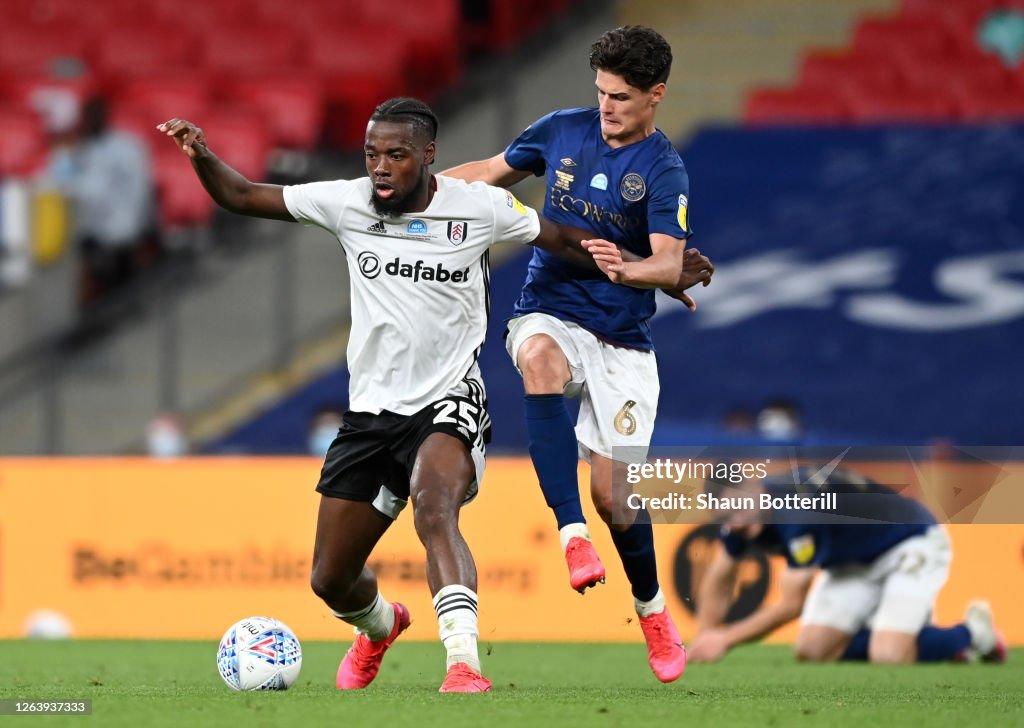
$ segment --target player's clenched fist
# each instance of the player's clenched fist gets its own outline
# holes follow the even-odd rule
[[[186,120],[180,119],[172,119],[156,126],[157,130],[163,132],[168,136],[172,137],[181,150],[191,159],[195,159],[206,151],[206,140],[201,128]]]

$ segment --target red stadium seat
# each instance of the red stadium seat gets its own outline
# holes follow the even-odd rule
[[[480,4],[482,11],[481,15],[470,17],[465,33],[468,47],[475,52],[501,52],[510,50],[525,37],[538,30],[554,15],[563,11],[571,4],[571,0],[492,0],[488,3]]]
[[[54,62],[63,59],[76,59],[82,61],[86,58],[86,34],[81,25],[58,25],[54,24],[43,26],[25,26],[21,27],[6,25],[0,31],[0,71],[12,71],[42,73],[51,71]]]
[[[193,41],[190,35],[172,27],[139,24],[135,25],[115,25],[105,30],[95,41],[92,56],[95,67],[104,75],[110,77],[135,77],[151,75],[164,75],[178,70],[188,59],[193,46]]]
[[[890,57],[899,68],[907,87],[914,91],[944,94],[970,87],[993,91],[1008,90],[1011,82],[1006,68],[996,58],[980,55],[971,55],[922,57],[907,49],[900,49]]]
[[[190,164],[181,152],[172,147],[154,156],[154,174],[157,191],[157,198],[161,224],[166,227],[175,228],[208,225],[212,219],[216,206],[196,176]]]
[[[865,88],[854,89],[846,95],[852,117],[855,121],[863,123],[909,123],[947,121],[955,118],[955,109],[952,99],[947,96],[938,96],[934,94],[899,90],[895,91]]]
[[[72,78],[55,78],[49,75],[39,74],[20,74],[16,73],[0,77],[0,96],[12,103],[34,111],[45,119],[49,128],[56,130],[67,131],[76,121],[79,108],[89,97],[99,92],[98,81],[90,75],[82,75]]]
[[[38,165],[45,153],[46,145],[46,135],[35,114],[27,109],[16,107],[0,106],[0,174],[0,178],[10,175],[27,175]]]
[[[363,23],[368,27],[388,27],[395,32],[400,32],[406,41],[410,62],[411,75],[409,81],[421,96],[429,96],[432,91],[452,83],[458,79],[462,70],[462,36],[460,4],[457,0],[419,0],[404,7],[401,13],[396,13],[391,5],[370,0],[363,7]]]
[[[326,127],[328,138],[337,145],[350,148],[362,146],[367,119],[377,105],[388,98],[406,93],[407,47],[405,40],[393,34],[374,34],[364,29],[336,26],[321,29],[311,37],[307,48],[306,73],[321,80],[328,103]]]
[[[246,23],[250,15],[248,8],[248,0],[205,0],[184,7],[179,3],[168,0],[161,0],[152,4],[151,13],[156,25],[166,25],[188,33],[209,33],[215,30],[228,30],[241,23]],[[289,5],[293,12],[301,12],[300,6]]]
[[[219,107],[209,111],[201,117],[194,120],[203,130],[213,151],[224,161],[250,180],[257,181],[263,180],[266,176],[271,148],[271,138],[265,121],[252,109],[223,110]]]
[[[273,145],[280,147],[302,150],[311,150],[316,146],[322,132],[326,108],[326,100],[320,83],[312,78],[283,76],[269,78],[263,76],[258,78],[233,78],[222,85],[219,96],[234,103],[247,103],[258,109],[267,123]]]
[[[187,118],[198,123],[204,113],[209,106],[211,95],[211,84],[204,76],[194,73],[174,73],[169,75],[127,80],[114,91],[115,103],[129,103],[150,113],[156,124],[173,117]]]
[[[841,99],[830,92],[799,89],[759,88],[754,90],[748,95],[744,117],[744,123],[750,126],[792,124],[830,124],[848,121],[849,114]]]
[[[957,102],[960,118],[968,122],[1024,121],[1024,91],[1010,92],[996,92],[974,88],[963,88],[958,95]]]
[[[537,17],[515,0],[493,0],[482,5],[484,17],[474,18],[467,26],[467,40],[470,48],[477,52],[504,52],[510,50],[527,34],[535,28]]]
[[[858,23],[854,33],[853,49],[856,53],[884,57],[898,48],[911,48],[923,55],[941,55],[951,51],[952,44],[945,26],[938,19],[924,18],[890,18],[866,17]]]
[[[276,0],[247,0],[247,13],[254,22],[284,26],[313,32],[319,27],[343,24],[358,26],[363,24],[364,6],[363,0],[305,0],[302,12],[296,12],[293,5]],[[389,6],[395,15],[393,6]]]
[[[800,88],[826,91],[838,89],[846,85],[872,85],[882,88],[898,88],[901,84],[901,78],[897,68],[887,59],[844,52],[840,53],[819,50],[807,52],[801,65],[798,84]]]
[[[155,127],[166,119],[155,116],[148,107],[135,104],[122,102],[114,104],[109,112],[108,122],[111,127],[136,135],[148,146],[154,155],[163,151],[164,147],[174,148],[172,142],[166,139]]]
[[[208,71],[218,75],[242,73],[279,72],[295,67],[300,38],[296,31],[286,26],[274,26],[234,25],[230,28],[214,27],[200,38],[202,63]]]
[[[91,29],[105,27],[120,17],[134,6],[146,6],[148,3],[132,2],[128,0],[91,0],[87,5],[80,0],[16,0],[3,4],[3,18],[6,23],[19,26],[30,25],[41,27],[54,25],[59,26],[74,26]]]

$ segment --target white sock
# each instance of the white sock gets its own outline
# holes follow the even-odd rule
[[[372,641],[380,641],[389,636],[394,627],[396,615],[393,606],[378,593],[373,602],[366,608],[353,612],[337,612],[332,610],[333,614],[343,621],[354,626],[357,634],[364,634]]]
[[[644,601],[634,598],[634,603],[637,614],[641,617],[647,617],[665,610],[666,603],[664,595],[660,587],[657,593],[650,601]]]
[[[570,540],[575,537],[583,538],[588,541],[592,539],[585,523],[570,523],[559,530],[562,551],[564,553]]]
[[[433,602],[439,625],[439,635],[447,651],[447,669],[462,661],[478,673],[482,672],[478,652],[478,598],[475,592],[462,585],[451,585],[441,588],[434,597]]]

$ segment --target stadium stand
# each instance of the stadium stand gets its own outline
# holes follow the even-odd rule
[[[137,21],[133,24],[120,20],[107,31],[97,37],[90,57],[97,73],[107,79],[107,83],[113,85],[121,78],[158,77],[181,67],[189,58],[194,46],[191,37],[178,31],[175,26],[155,25]]]
[[[265,178],[272,148],[310,152],[324,142],[347,150],[361,144],[364,119],[380,99],[411,91],[428,98],[460,81],[468,54],[504,50],[571,4],[565,0],[519,7],[510,2],[461,3],[456,0],[424,0],[405,4],[401,11],[369,0],[315,1],[299,13],[285,4],[268,1],[213,0],[194,6],[186,14],[171,3],[134,3],[123,0],[97,0],[84,12],[80,4],[66,0],[29,0],[12,4],[0,33],[0,104],[40,111],[40,95],[62,93],[67,97],[71,114],[93,93],[102,92],[114,101],[113,124],[142,137],[152,149],[159,141],[151,127],[172,115],[202,119],[209,125],[209,109],[229,103],[241,114],[243,105],[266,122],[263,131],[236,123],[223,127],[246,137],[237,141],[237,153],[254,155],[243,167],[255,179]],[[182,206],[192,195],[171,191],[170,181],[178,178],[178,172],[162,168],[174,159],[155,150],[161,218],[174,224],[209,221],[208,205],[189,215]],[[22,151],[8,151],[7,170],[15,162],[21,174],[39,169],[38,133],[27,128],[27,117],[22,114],[17,122],[11,115],[8,137],[32,138]],[[13,140],[3,142],[6,150],[14,148]],[[386,22],[388,33],[377,32]]]
[[[951,121],[1020,120],[1024,91],[1020,69],[1007,67],[996,54],[978,45],[979,26],[991,12],[1009,8],[1024,8],[1024,3],[995,0],[964,0],[953,2],[930,0],[905,0],[896,14],[863,16],[856,24],[847,49],[811,49],[805,53],[795,86],[754,88],[748,96],[743,118],[751,125],[849,121],[866,124]],[[832,96],[831,103],[822,98],[822,94]]]
[[[0,145],[12,160],[0,182],[4,207],[0,251],[0,393],[0,438],[4,452],[113,452],[131,447],[142,426],[170,398],[191,412],[228,391],[243,377],[287,361],[288,346],[265,333],[272,307],[213,313],[182,313],[182,327],[201,325],[196,341],[217,340],[223,351],[198,346],[218,364],[212,373],[205,358],[191,362],[192,337],[184,333],[172,376],[182,382],[180,395],[160,381],[166,366],[148,366],[146,376],[117,376],[105,385],[89,378],[88,352],[102,348],[104,362],[126,362],[155,349],[159,327],[152,306],[173,279],[175,305],[188,312],[204,297],[236,303],[247,297],[236,293],[280,285],[279,266],[295,266],[297,300],[289,305],[297,337],[317,335],[344,313],[337,291],[337,261],[331,248],[284,246],[305,231],[251,221],[228,221],[216,209],[179,153],[153,130],[156,123],[173,115],[193,117],[217,138],[217,151],[256,179],[302,180],[307,174],[349,176],[369,111],[388,94],[412,93],[452,105],[464,94],[471,99],[496,48],[480,38],[508,37],[511,49],[574,2],[535,3],[527,17],[508,0],[433,0],[389,6],[388,26],[399,32],[379,33],[383,12],[369,0],[311,0],[301,9],[268,0],[211,0],[184,16],[173,4],[101,0],[86,7],[67,0],[26,0],[6,5],[0,37],[0,108],[13,110],[21,121],[4,125],[7,135]],[[84,327],[75,308],[61,305],[61,320],[26,315],[56,282],[46,256],[35,250],[38,231],[61,227],[32,216],[51,207],[38,179],[46,164],[55,120],[66,123],[97,92],[109,99],[112,126],[140,137],[151,152],[161,231],[158,248],[141,251],[139,273],[129,290],[103,300],[96,327]],[[50,370],[46,358],[54,345],[67,391],[62,410],[39,408]],[[246,34],[229,36],[234,27],[279,30],[275,35],[298,39],[283,57],[274,57],[280,44],[262,49]],[[62,246],[42,245],[40,249],[62,250],[60,289],[75,294],[77,251],[65,239]],[[116,400],[120,414],[99,427],[80,428],[80,417]],[[211,27],[225,31],[224,49],[209,41]],[[282,247],[292,251],[289,263],[278,259]],[[458,86],[469,70],[473,77],[462,92]],[[511,18],[512,32],[503,37],[502,23]],[[75,139],[61,130],[60,144]]]
[[[322,132],[325,114],[322,85],[318,79],[292,78],[282,74],[273,74],[258,78],[240,77],[219,80],[215,97],[236,106],[248,104],[265,119],[274,147],[298,150],[311,150],[317,146]]]
[[[45,136],[34,113],[30,110],[23,107],[0,107],[0,128],[4,129],[0,137],[0,177],[20,175],[37,166],[45,149]]]
[[[752,93],[747,103],[747,123],[755,124],[765,121],[773,121],[781,117],[803,124],[823,124],[847,121],[850,117],[847,107],[842,101],[829,92],[812,89],[789,89],[761,88]]]

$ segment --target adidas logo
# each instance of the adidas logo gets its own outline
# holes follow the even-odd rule
[[[378,221],[378,222],[368,227],[367,230],[368,232],[378,234],[387,234],[387,229],[383,221]]]

